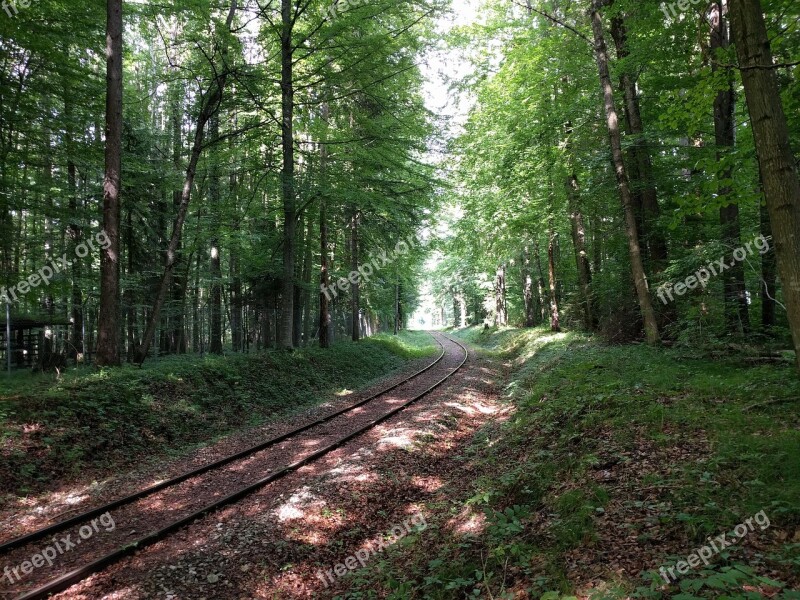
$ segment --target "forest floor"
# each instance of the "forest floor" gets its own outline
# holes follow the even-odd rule
[[[638,345],[608,346],[576,333],[552,334],[543,330],[483,331],[471,328],[458,334],[483,347],[482,359],[500,363],[505,373],[503,401],[514,411],[508,420],[488,422],[475,436],[455,464],[443,469],[436,499],[424,505],[430,528],[406,547],[388,552],[387,560],[359,572],[340,584],[338,599],[384,598],[399,599],[514,598],[630,598],[719,599],[800,598],[800,384],[792,364],[755,364],[745,356],[725,356],[686,348],[654,349]]]
[[[405,332],[399,337],[379,335],[357,344],[341,341],[331,352],[312,347],[290,353],[274,352],[217,357],[188,355],[149,362],[142,369],[127,365],[118,369],[71,369],[58,378],[50,374],[15,373],[0,379],[0,527],[9,516],[24,510],[44,518],[114,494],[117,488],[141,487],[141,481],[169,475],[161,468],[166,461],[177,470],[205,460],[203,449],[221,441],[232,452],[286,424],[294,423],[316,409],[350,405],[359,394],[373,392],[391,376],[399,380],[433,358],[438,349],[426,333]]]
[[[382,564],[390,546],[404,547],[430,531],[425,520],[429,513],[420,508],[439,498],[443,482],[459,472],[476,431],[488,422],[502,419],[511,408],[498,402],[495,365],[485,360],[471,360],[452,378],[418,402],[337,449],[230,506],[198,520],[177,533],[69,589],[56,598],[83,599],[103,598],[193,600],[330,598],[351,587],[351,577],[338,577],[342,562],[350,565],[359,551],[370,547],[373,553],[364,558],[365,564]],[[403,533],[397,544],[391,543],[391,531]]]
[[[463,370],[428,397],[277,484],[211,516],[60,596],[68,599],[163,598],[167,600],[309,598],[345,600],[390,599],[532,598],[550,600],[577,598],[799,599],[800,579],[800,382],[791,364],[757,364],[743,357],[683,348],[655,349],[638,345],[610,346],[578,333],[552,334],[541,329],[488,331],[469,329],[455,332],[475,348]],[[425,352],[427,335],[418,334],[413,352]]]

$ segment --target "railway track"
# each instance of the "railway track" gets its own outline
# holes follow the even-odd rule
[[[283,434],[103,505],[92,508],[68,519],[1,543],[0,554],[8,564],[7,554],[31,556],[20,551],[36,543],[80,525],[86,527],[91,520],[108,513],[127,529],[130,523],[142,518],[152,509],[144,506],[128,520],[122,513],[150,500],[150,506],[164,507],[163,522],[143,536],[117,545],[100,556],[81,562],[62,575],[17,595],[15,600],[35,600],[57,593],[135,552],[161,540],[201,517],[236,501],[296,471],[373,428],[424,397],[444,383],[466,363],[468,351],[459,341],[435,332],[433,336],[442,351],[431,364],[400,381],[347,407]],[[207,495],[210,488],[213,501],[200,501],[200,506],[193,506],[188,497]],[[344,435],[332,435],[326,426],[352,425]],[[305,447],[308,451],[297,456],[287,452],[286,446]],[[253,481],[251,471],[268,473]],[[290,454],[291,460],[285,460],[280,454]]]

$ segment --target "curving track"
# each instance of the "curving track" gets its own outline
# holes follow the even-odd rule
[[[0,594],[19,594],[16,600],[29,600],[43,598],[63,590],[142,548],[155,543],[206,514],[232,503],[312,462],[362,434],[426,396],[457,372],[467,361],[468,351],[460,342],[440,333],[431,333],[443,351],[432,363],[401,381],[350,406],[286,433],[239,452],[52,525],[0,544],[0,556],[5,566],[19,565],[61,536],[71,534],[80,544],[79,527],[110,511],[116,525],[113,532],[99,531],[68,553],[60,555],[52,568],[45,565],[7,591],[8,579],[0,579]],[[57,567],[62,574],[55,579],[43,581]]]

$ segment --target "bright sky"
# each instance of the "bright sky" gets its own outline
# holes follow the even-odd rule
[[[458,102],[448,92],[446,78],[460,78],[469,72],[470,66],[456,53],[448,53],[444,46],[444,42],[440,41],[438,49],[428,55],[426,63],[422,68],[422,72],[427,80],[425,87],[426,104],[429,109],[436,114],[453,120],[456,125],[464,122],[469,106],[467,101]],[[440,19],[437,28],[443,38],[453,27],[472,24],[476,18],[479,0],[452,0],[452,13]]]
[[[442,126],[446,125],[449,135],[456,134],[466,120],[470,106],[470,98],[453,96],[448,89],[447,79],[458,79],[468,74],[471,67],[458,53],[448,52],[442,40],[437,49],[427,55],[427,59],[421,70],[426,79],[424,90],[426,105],[430,111],[444,119]],[[442,38],[455,26],[471,25],[475,21],[480,0],[452,0],[452,12],[438,21],[437,28]],[[432,327],[433,314],[438,314],[438,308],[431,294],[430,282],[424,281],[420,287],[421,299],[420,305],[411,317],[408,325],[412,328],[426,329]],[[438,143],[429,148],[435,159],[441,157],[442,147]],[[441,257],[431,256],[426,265],[426,270],[435,267]],[[446,140],[439,140],[442,144]]]

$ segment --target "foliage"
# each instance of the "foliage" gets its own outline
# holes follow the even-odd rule
[[[485,515],[483,528],[477,533],[459,533],[437,518],[435,540],[430,537],[395,555],[396,561],[381,569],[369,567],[352,591],[379,586],[392,597],[435,599],[532,597],[556,600],[587,595],[598,600],[624,597],[689,599],[694,598],[796,598],[798,546],[791,538],[800,524],[800,444],[797,411],[793,410],[800,388],[791,376],[793,365],[752,366],[745,353],[712,360],[704,352],[604,345],[582,333],[554,334],[539,329],[490,331],[470,327],[459,334],[515,368],[507,388],[518,409],[503,425],[490,425],[475,437],[468,457],[479,474],[469,497],[459,497],[449,514]],[[747,537],[667,587],[657,569],[670,565],[762,510],[770,517],[770,527],[750,532]],[[575,588],[576,568],[586,568],[598,585],[590,591]],[[630,572],[631,564],[644,565],[640,573]],[[620,560],[629,574],[620,577]]]

